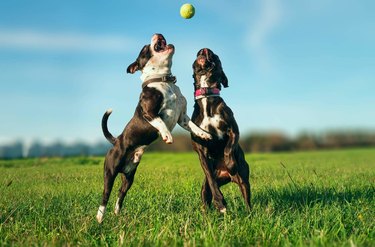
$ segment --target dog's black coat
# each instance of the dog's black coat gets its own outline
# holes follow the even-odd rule
[[[196,136],[192,135],[192,139],[193,149],[198,153],[205,176],[201,191],[201,197],[204,207],[208,206],[213,202],[214,206],[221,212],[226,212],[226,203],[219,187],[232,181],[238,184],[244,198],[247,207],[251,209],[251,194],[249,178],[249,166],[245,159],[243,151],[238,143],[239,137],[239,130],[232,111],[220,96],[205,93],[204,95],[196,96],[192,121],[198,126],[212,134],[214,138],[211,140],[204,140]],[[195,92],[199,91],[203,88],[210,88],[202,91],[206,92],[212,92],[215,88],[220,90],[222,85],[228,88],[228,80],[223,70],[219,57],[208,48],[204,48],[199,51],[196,59],[193,64],[193,70],[194,86]]]

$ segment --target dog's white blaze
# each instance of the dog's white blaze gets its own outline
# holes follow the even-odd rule
[[[99,223],[100,223],[104,220],[103,219],[106,209],[106,207],[101,205],[100,207],[99,205],[99,207],[96,218]]]
[[[200,85],[203,89],[205,87],[209,87],[207,82],[207,78],[206,75],[202,75],[204,76],[201,76],[200,81]]]
[[[219,139],[223,139],[224,134],[219,128],[220,123],[222,120],[220,116],[220,114],[216,114],[212,117],[208,117],[207,110],[207,98],[203,98],[202,101],[202,105],[204,110],[203,113],[203,119],[201,125],[200,123],[200,128],[205,129],[203,130],[209,131],[209,126],[212,126],[216,131],[216,133]]]

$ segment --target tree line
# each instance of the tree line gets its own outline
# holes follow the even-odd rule
[[[375,147],[375,132],[369,131],[330,131],[319,134],[305,133],[292,137],[280,132],[256,132],[241,136],[240,143],[245,152],[276,152],[314,150],[325,149],[333,149],[357,147]],[[56,157],[79,156],[104,156],[112,145],[105,141],[94,144],[79,142],[72,144],[68,144],[61,142],[57,142],[50,144],[44,144],[40,142],[35,142],[30,145],[26,145],[21,141],[17,141],[13,143],[0,145],[0,159],[42,157]],[[164,143],[160,139],[148,147],[148,152],[152,151],[159,152],[187,152],[192,151],[191,140],[189,135],[183,134],[174,134],[174,142],[171,146]]]

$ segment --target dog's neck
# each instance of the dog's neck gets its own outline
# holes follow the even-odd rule
[[[171,74],[167,74],[169,75],[160,76],[149,78],[146,79],[142,84],[142,88],[143,88],[149,84],[155,82],[171,83],[175,84],[177,80],[176,77]]]
[[[142,82],[144,82],[158,78],[160,78],[172,76],[172,74],[170,71],[169,73],[165,73],[157,74],[147,75],[143,73],[142,74],[140,78],[141,78]]]
[[[208,80],[205,74],[200,77],[199,84],[199,88],[196,88],[195,93],[194,91],[195,100],[198,100],[203,98],[212,97],[216,97],[220,96],[220,89],[216,87],[211,87],[212,85],[216,85],[216,83],[208,83]]]
[[[150,60],[147,64],[142,70],[142,74],[140,78],[141,78],[142,82],[154,78],[162,77],[164,76],[171,75],[172,73],[171,69],[172,65],[171,57],[168,59],[162,60],[164,59],[156,59],[156,57],[152,59],[156,60],[154,62],[151,58]]]
[[[220,90],[217,88],[212,88],[204,87],[202,88],[196,89],[194,93],[195,99],[196,100],[203,99],[201,98],[214,97],[219,97],[220,95]]]

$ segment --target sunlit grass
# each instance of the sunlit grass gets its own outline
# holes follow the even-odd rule
[[[196,153],[177,154],[145,153],[136,175],[135,181],[125,200],[124,207],[120,216],[115,216],[113,211],[120,179],[118,179],[111,197],[103,224],[99,225],[94,218],[101,198],[102,188],[103,158],[59,158],[0,161],[0,171],[2,175],[0,181],[0,245],[86,245],[112,245],[135,246],[145,245],[169,246],[173,245],[184,246],[273,246],[277,245],[302,246],[375,246],[374,219],[375,150],[371,149],[357,150],[273,154],[251,154],[246,157],[251,166],[251,174],[253,210],[249,213],[245,209],[244,203],[237,186],[234,183],[221,188],[228,203],[228,213],[222,216],[213,209],[202,213],[200,201],[200,188],[204,177]]]

